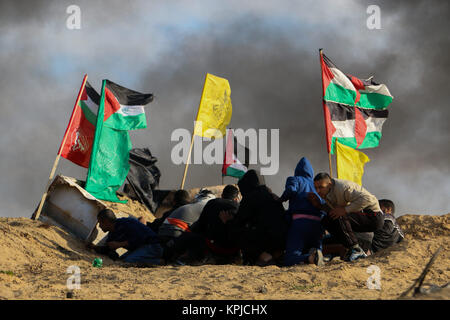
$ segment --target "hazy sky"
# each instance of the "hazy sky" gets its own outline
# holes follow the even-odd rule
[[[280,129],[280,166],[278,174],[264,178],[276,194],[281,194],[287,176],[292,175],[298,160],[304,155],[310,160],[316,172],[328,170],[321,96],[321,79],[318,48],[322,49],[342,71],[363,78],[373,75],[376,81],[386,84],[394,97],[379,148],[363,150],[372,160],[365,166],[364,186],[379,198],[390,198],[396,203],[398,213],[444,214],[449,212],[449,195],[450,93],[447,76],[449,69],[449,1],[359,1],[67,1],[4,1],[0,3],[0,171],[2,182],[0,186],[0,216],[30,216],[40,199],[70,116],[83,75],[88,72],[90,82],[99,92],[101,79],[108,79],[137,91],[155,93],[155,100],[146,109],[149,127],[131,133],[134,147],[148,147],[159,160],[157,164],[162,172],[160,189],[177,189],[185,168],[171,163],[170,152],[175,143],[170,141],[171,132],[177,128],[192,129],[206,72],[229,79],[232,92],[233,115],[230,126],[234,128]],[[220,184],[221,180],[221,165],[190,165],[186,188]],[[81,9],[81,30],[68,30],[66,7],[76,3]],[[366,11],[369,4],[379,5],[381,12],[381,30],[369,30],[365,24],[369,16]],[[57,172],[84,180],[87,171],[62,158]],[[236,182],[231,177],[225,182]]]

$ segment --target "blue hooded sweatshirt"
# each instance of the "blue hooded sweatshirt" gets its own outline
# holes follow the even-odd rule
[[[307,198],[307,194],[311,192],[315,193],[319,198],[323,205],[324,201],[317,193],[314,186],[314,171],[308,159],[304,157],[297,164],[294,175],[287,178],[286,183],[285,190],[282,195],[281,198],[283,202],[289,199],[289,204],[288,213],[293,214],[305,214],[321,216],[321,213],[319,209],[315,208]]]

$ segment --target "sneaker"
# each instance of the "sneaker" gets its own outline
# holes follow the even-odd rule
[[[316,264],[318,266],[323,266],[324,264],[324,258],[321,250],[316,248],[312,248],[309,250],[309,254],[312,255],[314,255],[314,264]]]
[[[324,263],[324,259],[322,251],[320,249],[316,249],[316,253],[314,261],[317,266],[322,266],[326,263]]]
[[[348,261],[355,261],[358,259],[367,257],[367,255],[359,245],[356,245],[352,247],[350,253],[348,257]]]

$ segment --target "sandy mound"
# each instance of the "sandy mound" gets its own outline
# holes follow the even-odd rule
[[[441,216],[419,215],[404,215],[398,218],[397,220],[402,229],[409,237],[417,239],[428,239],[443,236],[449,236],[450,228],[450,214]]]
[[[192,267],[166,266],[154,268],[131,268],[103,257],[104,268],[94,268],[91,264],[96,255],[84,249],[83,243],[73,238],[61,229],[24,218],[0,218],[0,299],[65,299],[67,291],[66,282],[69,276],[66,269],[73,264],[81,268],[81,289],[74,292],[74,299],[346,299],[395,299],[410,286],[419,275],[433,253],[442,245],[442,250],[424,282],[428,285],[443,286],[449,282],[450,271],[449,256],[449,230],[450,214],[442,216],[407,215],[399,218],[399,222],[407,233],[406,239],[401,243],[366,259],[351,264],[336,259],[320,269],[310,264],[284,268],[273,266],[263,268],[233,265]],[[372,265],[378,266],[381,271],[381,290],[368,290],[366,282],[369,276],[366,269]],[[429,296],[423,296],[419,298],[450,299],[450,292],[446,289]]]
[[[147,207],[136,200],[131,199],[125,195],[120,195],[117,197],[121,200],[128,200],[128,202],[124,204],[122,203],[118,203],[106,201],[102,201],[105,205],[115,213],[120,212],[133,216],[137,218],[141,217],[145,217],[147,221],[151,222],[155,218],[153,214],[149,211]]]

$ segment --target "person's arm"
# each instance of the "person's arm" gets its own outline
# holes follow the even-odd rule
[[[294,195],[297,193],[298,189],[298,187],[296,179],[293,177],[288,177],[286,181],[285,189],[278,201],[283,202],[287,201],[288,200]]]
[[[100,245],[95,245],[92,243],[87,243],[86,246],[87,249],[91,249],[95,251],[97,253],[107,255],[110,249],[107,245],[98,246]]]
[[[111,250],[115,250],[119,248],[125,248],[129,246],[129,241],[111,241],[106,243],[107,247]]]
[[[115,250],[111,250],[107,245],[98,246],[91,243],[87,243],[86,246],[88,249],[92,249],[96,252],[100,254],[105,255],[107,256],[113,260],[117,260],[119,257],[119,256]]]
[[[327,213],[329,213],[332,209],[333,208],[329,206],[326,201],[319,196],[313,192],[309,192],[307,195],[308,200],[310,201],[312,205],[318,209]]]

